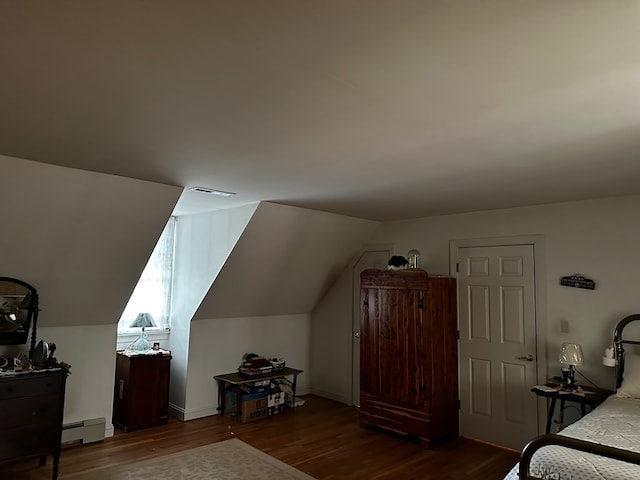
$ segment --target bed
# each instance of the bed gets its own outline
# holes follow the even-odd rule
[[[634,322],[640,322],[640,313],[623,318],[616,327],[614,337],[614,349],[617,366],[617,392],[608,398],[596,409],[555,435],[545,435],[535,438],[523,449],[519,463],[508,473],[504,480],[542,479],[547,480],[589,480],[640,479],[640,355],[625,353],[624,344],[640,345],[640,341],[630,340],[623,338],[623,332],[626,326]]]

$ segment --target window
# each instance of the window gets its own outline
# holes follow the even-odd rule
[[[132,326],[136,320],[151,319],[154,325],[153,327],[147,327],[146,330],[166,330],[170,329],[172,279],[174,256],[175,230],[176,218],[171,217],[164,229],[150,257],[118,323],[118,334],[139,333],[140,329]]]

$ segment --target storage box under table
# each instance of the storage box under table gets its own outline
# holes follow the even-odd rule
[[[288,367],[283,367],[280,371],[252,376],[236,372],[213,376],[218,384],[218,397],[219,405],[218,410],[223,414],[229,413],[240,422],[251,421],[281,412],[288,406],[294,406],[297,377],[303,371]],[[239,399],[241,403],[239,408],[235,405]],[[284,377],[292,377],[291,381]]]
[[[226,391],[226,403],[229,408],[230,415],[239,421],[245,423],[257,420],[268,416],[268,390],[262,393],[252,394],[240,394],[240,404],[239,415],[238,412],[238,407],[236,401],[236,394],[232,391]]]
[[[271,381],[269,380],[261,380],[250,383],[239,385],[242,394],[247,394],[251,395],[268,393],[270,389]]]

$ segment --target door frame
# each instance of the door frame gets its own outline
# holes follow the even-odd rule
[[[458,275],[456,270],[461,248],[478,247],[493,247],[523,245],[532,245],[534,254],[535,314],[536,348],[536,384],[545,384],[547,377],[547,348],[548,340],[547,331],[546,268],[545,236],[541,234],[532,234],[503,237],[472,238],[466,239],[454,239],[449,241],[450,270],[451,274],[456,277],[456,284],[458,289]],[[537,401],[538,433],[539,435],[545,431],[546,411],[547,404],[545,399],[538,396]],[[460,316],[458,307],[458,331],[460,327]],[[461,361],[459,352],[458,369]]]

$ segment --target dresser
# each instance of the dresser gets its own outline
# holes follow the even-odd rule
[[[39,457],[41,465],[46,463],[46,455],[53,455],[52,479],[57,479],[61,447],[61,441],[66,380],[69,372],[65,369],[55,369],[12,374],[0,376],[0,462],[22,459],[30,457]]]
[[[113,421],[114,425],[128,431],[164,424],[168,422],[169,394],[170,364],[171,358],[170,352],[163,350],[152,353],[138,354],[127,351],[117,351],[115,383],[114,388]]]
[[[361,288],[360,423],[362,427],[373,425],[396,432],[417,437],[423,446],[430,447],[458,435],[457,342],[456,283],[453,277],[430,277],[425,270],[415,269],[395,271],[370,269],[361,272]]]

